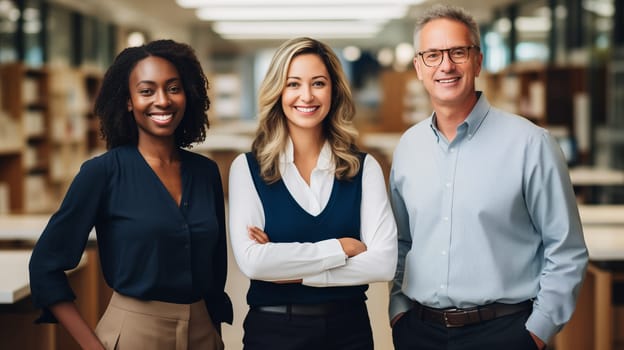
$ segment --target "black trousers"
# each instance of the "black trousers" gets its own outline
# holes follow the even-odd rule
[[[420,320],[415,313],[410,310],[403,315],[394,326],[392,330],[393,342],[396,350],[481,350],[485,349],[518,350],[536,350],[537,346],[524,325],[530,314],[530,310],[463,327],[448,328],[440,324]]]
[[[366,305],[363,301],[361,304],[355,304],[353,308],[336,313],[320,316],[306,316],[290,314],[280,314],[250,310],[245,318],[243,326],[244,330],[243,344],[245,350],[365,350],[370,350],[374,349],[371,327]]]

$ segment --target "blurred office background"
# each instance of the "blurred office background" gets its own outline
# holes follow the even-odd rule
[[[193,45],[209,78],[212,104],[209,113],[212,125],[205,143],[192,149],[218,160],[226,189],[229,164],[237,154],[249,150],[256,124],[256,92],[276,47],[286,39],[305,35],[328,42],[340,56],[350,81],[357,104],[357,122],[362,148],[376,156],[388,175],[393,148],[400,133],[432,113],[427,96],[412,67],[414,20],[423,9],[438,1],[424,0],[150,0],[0,0],[0,259],[16,250],[27,253],[85,159],[104,151],[97,120],[90,110],[105,70],[122,48],[165,37]],[[583,295],[582,317],[552,344],[556,349],[607,349],[624,348],[624,315],[622,311],[621,262],[624,257],[624,199],[624,0],[450,0],[474,13],[481,27],[484,68],[477,85],[495,106],[517,113],[550,130],[556,136],[567,159],[580,205],[598,213],[598,226],[614,227],[621,235],[606,243],[615,252],[605,258],[597,253],[593,257],[604,264],[588,278],[596,288]],[[16,284],[6,302],[0,299],[0,348],[66,349],[74,346],[63,331],[53,326],[34,328],[26,285]],[[108,292],[97,272],[97,253],[92,242],[84,267],[73,275],[83,301],[81,305],[90,322],[96,322],[107,301]],[[235,325],[223,328],[228,349],[240,349],[241,325],[246,309],[244,297],[248,283],[231,260],[228,290],[235,300]],[[391,341],[386,312],[387,285],[375,283],[369,291],[369,305],[378,349],[390,349]],[[18,258],[0,266],[0,274],[25,268]],[[596,283],[603,276],[609,284]],[[601,236],[593,241],[601,243],[606,240]]]

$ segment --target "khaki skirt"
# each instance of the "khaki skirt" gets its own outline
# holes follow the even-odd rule
[[[144,301],[122,295],[114,292],[107,308],[96,328],[95,332],[107,350],[137,350],[141,349],[160,350],[191,350],[195,349],[208,350],[223,350],[224,346],[221,337],[214,328],[203,300],[192,304],[178,304],[155,301]]]

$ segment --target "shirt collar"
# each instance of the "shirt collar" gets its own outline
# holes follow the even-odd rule
[[[331,148],[328,141],[325,141],[321,150],[317,161],[316,168],[320,170],[333,170],[334,166],[332,152]],[[288,137],[285,148],[280,154],[280,162],[283,164],[290,164],[294,163],[294,146],[290,137]]]
[[[478,100],[473,109],[464,122],[468,125],[468,139],[472,138],[476,133],[482,124],[491,107],[488,100],[485,96],[481,91],[477,91],[477,96]]]
[[[490,103],[482,92],[483,91],[477,91],[477,102],[465,120],[461,123],[459,127],[464,124],[468,126],[467,135],[468,139],[472,138],[478,130],[489,111],[491,107]],[[436,124],[436,116],[435,112],[433,112],[430,119],[430,126],[432,130],[438,141],[439,141],[440,137],[440,132]]]

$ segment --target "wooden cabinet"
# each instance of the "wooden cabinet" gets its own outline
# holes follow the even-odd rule
[[[569,164],[592,164],[595,154],[595,128],[605,123],[606,117],[607,96],[606,71],[604,67],[571,65],[562,66],[527,63],[513,65],[500,72],[493,73],[482,71],[476,82],[476,89],[484,92],[491,104],[500,109],[523,116],[541,126],[548,128],[560,143]],[[428,117],[432,111],[428,95],[413,69],[404,72],[384,71],[380,76],[382,95],[379,122],[369,125],[359,126],[360,130],[366,132],[402,132],[412,125]]]
[[[521,115],[543,126],[565,126],[574,131],[575,104],[583,96],[589,96],[595,100],[591,104],[598,106],[605,106],[604,89],[596,91],[589,80],[604,81],[605,77],[604,69],[597,69],[593,71],[584,66],[561,66],[527,65],[525,66],[512,66],[498,73],[484,73],[484,79],[486,95],[492,104],[501,108]],[[592,121],[600,123],[605,121],[604,108],[602,114],[591,110]]]
[[[606,120],[606,72],[605,67],[537,65],[527,64],[512,66],[500,73],[483,73],[486,94],[493,105],[525,117],[540,125],[548,128],[561,140],[564,153],[569,153],[568,162],[576,164],[590,164],[594,147],[594,130],[596,126],[604,124]]]
[[[101,136],[99,119],[95,115],[93,112],[94,103],[102,82],[102,73],[95,71],[85,71],[82,76],[88,102],[88,110],[86,111],[87,131],[87,152],[91,155],[103,152],[106,150],[106,144]]]
[[[589,264],[585,278],[580,290],[575,310],[570,321],[565,326],[555,339],[555,348],[569,350],[583,350],[587,349],[606,350],[620,350],[624,344],[624,310],[621,305],[617,305],[615,293],[617,293],[618,288],[624,281],[624,273],[621,268],[620,261],[613,261],[594,261]]]
[[[16,131],[10,143],[18,147],[10,147],[4,150],[0,159],[0,181],[7,184],[9,188],[9,211],[14,212],[34,212],[46,210],[49,205],[46,182],[48,178],[50,146],[47,130],[49,129],[48,88],[48,71],[43,68],[30,68],[20,63],[1,65],[0,70],[3,109],[8,116],[3,122]]]
[[[88,154],[88,136],[89,124],[88,115],[91,108],[86,87],[86,80],[82,71],[65,68],[50,69],[49,99],[50,119],[49,135],[50,141],[49,168],[49,187],[55,202],[64,195],[69,185]]]
[[[581,66],[558,66],[532,65],[512,66],[500,72],[494,73],[482,72],[476,83],[477,90],[483,90],[492,105],[507,111],[521,115],[543,126],[562,126],[569,127],[572,133],[574,126],[575,104],[581,95],[588,95],[591,101],[590,112],[592,123],[604,123],[606,114],[605,85],[600,83],[605,81],[605,70],[601,68],[592,68]],[[407,127],[429,116],[432,110],[427,93],[413,70],[403,72],[388,71],[381,74],[380,78],[383,94],[380,111],[381,119],[379,127],[380,131],[403,131]]]
[[[381,73],[380,80],[382,94],[379,123],[373,131],[384,132],[403,132],[412,125],[428,117],[432,112],[428,94],[419,80],[415,71],[413,70],[402,72],[388,70]]]
[[[27,296],[10,303],[0,303],[0,348],[5,349],[42,350],[80,350],[81,348],[61,324],[35,324],[35,320],[40,316],[41,311],[33,306],[31,297]],[[90,243],[86,249],[83,259],[77,269],[72,270],[68,274],[69,283],[76,296],[75,302],[79,312],[90,327],[94,329],[105,310],[113,291],[106,285],[101,271],[97,246]],[[32,247],[25,243],[19,248],[6,249],[10,244],[0,241],[0,246],[4,245],[0,252],[3,262],[11,264],[13,270],[8,274],[11,278],[1,281],[13,288],[14,283],[13,279],[22,280],[27,280],[28,270],[28,261]],[[29,294],[27,281],[26,284],[24,293]]]
[[[90,144],[89,138],[93,123],[90,113],[92,98],[99,87],[99,75],[95,73],[86,74],[80,70],[56,68],[31,68],[19,62],[0,66],[1,104],[3,111],[0,115],[0,134],[8,136],[8,141],[0,142],[0,204],[5,196],[9,213],[49,213],[57,207],[71,180],[96,143]]]

